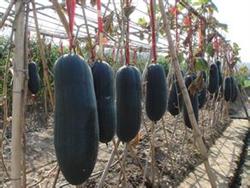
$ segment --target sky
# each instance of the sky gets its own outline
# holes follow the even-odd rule
[[[238,43],[241,49],[240,54],[241,60],[246,63],[246,62],[250,63],[250,9],[250,0],[213,0],[213,1],[216,5],[218,7],[219,11],[216,15],[216,17],[220,22],[228,24],[228,33],[225,35],[227,39],[231,40],[230,41]]]

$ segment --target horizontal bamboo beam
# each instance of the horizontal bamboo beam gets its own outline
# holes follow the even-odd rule
[[[12,0],[9,4],[9,5],[6,10],[2,17],[2,20],[0,22],[0,29],[3,27],[7,18],[8,17],[11,10],[16,1],[17,0]]]

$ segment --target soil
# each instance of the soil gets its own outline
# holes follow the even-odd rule
[[[111,187],[124,186],[121,166],[124,166],[128,187],[152,187],[152,174],[154,169],[155,178],[154,179],[155,187],[176,187],[186,176],[186,175],[202,162],[201,156],[198,150],[194,145],[194,141],[192,135],[192,131],[185,126],[183,122],[183,118],[181,114],[176,117],[171,116],[168,112],[165,114],[164,118],[155,125],[155,132],[153,148],[151,147],[152,131],[153,124],[147,118],[144,111],[142,125],[142,129],[140,133],[140,141],[131,143],[127,148],[125,153],[125,145],[121,143],[118,148],[114,161],[105,180],[104,187]],[[49,114],[47,120],[42,108],[38,103],[28,107],[27,112],[25,138],[26,142],[25,151],[27,182],[28,187],[51,187],[55,179],[58,167],[56,161],[53,142],[53,113]],[[199,117],[200,129],[204,139],[206,146],[210,147],[226,128],[230,121],[221,116],[218,121],[212,124],[211,117],[215,117],[212,109],[214,109],[213,105],[211,104],[200,111]],[[95,187],[98,182],[105,167],[110,157],[113,147],[113,142],[107,144],[100,144],[99,148],[98,159],[94,170],[90,178],[85,184],[86,187]],[[6,133],[6,137],[3,143],[3,150],[4,164],[10,173],[10,148],[11,136],[9,127]],[[3,163],[0,163],[0,177],[3,177],[2,187],[10,187],[10,182],[3,167]],[[61,173],[60,173],[56,183],[56,187],[73,187],[66,181]],[[152,155],[155,160],[154,165],[152,165]],[[122,159],[126,154],[126,159],[124,163]],[[119,155],[120,161],[116,160]],[[154,155],[151,154],[153,150]],[[221,111],[219,114],[222,115]]]

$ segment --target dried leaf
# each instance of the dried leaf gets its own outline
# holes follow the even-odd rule
[[[82,6],[85,6],[86,4],[86,0],[79,0]]]
[[[103,18],[104,27],[104,31],[107,33],[112,34],[113,30],[113,20],[114,12],[112,11],[111,13]]]
[[[189,91],[192,96],[194,95],[199,91],[204,88],[204,80],[202,75],[201,72],[199,72],[197,78],[192,82],[188,88]]]
[[[90,0],[90,4],[94,7],[96,4],[97,3],[96,0]]]
[[[144,36],[143,31],[139,31],[139,36],[140,40],[144,40]]]
[[[130,15],[134,12],[135,8],[135,6],[125,6],[124,9],[124,13],[125,17],[129,18]]]

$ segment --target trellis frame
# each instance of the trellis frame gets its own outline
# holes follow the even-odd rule
[[[18,11],[18,7],[22,7],[20,13],[16,12],[16,23],[15,40],[19,42],[15,42],[15,56],[14,65],[17,67],[14,70],[13,102],[13,109],[12,132],[13,136],[12,147],[12,167],[11,174],[12,184],[14,188],[20,186],[21,182],[21,161],[20,156],[22,156],[22,146],[21,142],[22,138],[22,122],[19,117],[24,117],[23,105],[25,105],[25,98],[24,93],[25,87],[26,71],[25,67],[27,67],[24,60],[25,58],[26,49],[21,47],[25,44],[24,29],[24,15],[25,13],[23,9],[25,4],[20,0],[12,0],[2,19],[0,23],[0,28],[4,25],[13,5],[15,5]],[[197,140],[200,149],[202,154],[205,159],[205,164],[212,187],[216,187],[215,181],[208,163],[206,160],[207,158],[207,151],[202,140],[191,106],[190,100],[188,97],[187,88],[186,88],[179,70],[177,57],[174,50],[174,45],[171,38],[171,34],[168,25],[166,16],[164,13],[163,4],[162,0],[159,0],[159,2],[165,24],[165,31],[167,34],[170,52],[172,56],[173,60],[173,64],[176,71],[177,78],[182,90],[185,102],[187,105],[193,127],[194,132],[194,136]],[[68,34],[68,25],[67,20],[61,10],[60,5],[56,0],[52,0],[53,5],[48,7],[35,8],[34,0],[32,0],[34,16],[35,22],[36,22],[35,27],[38,38],[38,40],[41,50],[43,47],[41,42],[37,19],[35,15],[36,11],[49,8],[54,8],[58,14],[63,26]],[[42,51],[42,61],[45,66],[46,61],[43,55],[43,50]],[[53,96],[51,99],[52,107],[53,105]],[[46,35],[50,36],[50,33],[43,33]],[[222,37],[217,31],[216,32],[218,36]],[[55,36],[62,37],[58,34],[53,35]],[[189,7],[190,10],[194,12],[194,10]],[[166,50],[164,47],[162,50]],[[66,38],[68,36],[63,36]],[[50,98],[52,95],[50,93]]]

